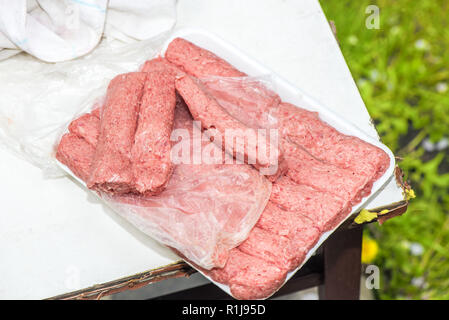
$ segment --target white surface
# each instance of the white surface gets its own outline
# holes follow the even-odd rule
[[[22,50],[44,61],[51,62],[56,62],[68,60],[84,55],[94,49],[98,44],[103,34],[109,37],[126,41],[131,41],[148,39],[171,29],[176,21],[175,0],[94,0],[72,1],[48,0],[0,0],[0,59],[6,58]]]
[[[88,193],[70,179],[44,180],[40,170],[0,149],[0,192],[2,203],[0,230],[0,273],[0,298],[44,298],[86,287],[168,264],[176,260],[176,256],[136,231],[117,216],[88,196]],[[344,118],[358,125],[370,135],[376,136],[376,132],[370,125],[369,116],[326,20],[316,0],[290,1],[266,0],[230,0],[178,0],[178,26],[197,26],[217,34],[249,55],[256,57],[262,63],[323,103]],[[368,207],[375,207],[401,200],[402,194],[392,181]]]

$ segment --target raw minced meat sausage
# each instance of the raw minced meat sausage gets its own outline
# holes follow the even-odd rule
[[[273,202],[269,201],[256,225],[257,227],[268,231],[274,234],[292,239],[296,244],[300,239],[300,244],[304,249],[309,249],[315,245],[320,235],[320,231],[311,218],[304,215],[299,212],[288,211],[281,208]]]
[[[371,188],[372,184],[372,179],[370,176],[362,175],[351,170],[342,168],[318,159],[313,156],[301,147],[293,143],[291,143],[283,139],[282,142],[285,160],[287,161],[288,167],[287,176],[297,183],[307,185],[315,188],[318,190],[331,193],[338,196],[343,199],[350,199],[352,204],[358,203],[366,193],[367,187]]]
[[[56,154],[56,158],[62,163],[68,167],[77,177],[84,181],[86,181],[89,175],[91,163],[95,152],[95,147],[90,144],[80,137],[72,133],[68,133],[63,135],[59,143]]]
[[[244,267],[243,267],[241,262],[237,262],[240,266],[239,271],[237,272],[230,278],[229,283],[230,290],[233,296],[238,299],[260,299],[265,298],[274,293],[284,282],[286,277],[287,271],[284,269],[269,263],[262,259],[256,257],[250,256],[248,263],[243,263]]]
[[[165,53],[165,57],[172,63],[182,68],[186,72],[196,77],[220,76],[221,77],[241,77],[247,75],[238,70],[230,64],[216,55],[209,51],[199,47],[184,39],[180,38],[176,38],[170,42]]]
[[[295,183],[285,176],[279,179],[274,183],[270,200],[289,211],[298,212],[312,219],[321,232],[329,231],[336,226],[351,210],[350,200],[346,199],[342,199],[330,193],[319,191],[309,186]]]
[[[281,103],[279,107],[279,113],[281,136],[294,143],[302,147],[317,158],[346,169],[353,171],[354,174],[368,176],[371,180],[375,180],[381,176],[389,166],[389,157],[383,150],[356,137],[342,134],[319,118],[318,113],[305,110],[288,103]]]
[[[285,281],[287,270],[280,268],[261,259],[247,254],[236,248],[230,251],[229,258],[224,268],[218,269],[214,269],[207,273],[214,280],[221,283],[225,283],[229,284],[231,292],[236,299],[251,299],[264,298],[273,293]]]
[[[134,144],[132,148],[132,163],[134,179],[134,186],[137,192],[144,194],[158,194],[164,189],[168,181],[173,170],[173,165],[170,158],[170,153],[171,147],[170,136],[173,128],[174,112],[176,102],[174,82],[174,77],[171,73],[163,71],[153,71],[148,73],[143,90],[143,96],[140,106],[137,129],[135,133]]]
[[[241,251],[264,260],[283,269],[292,270],[297,266],[293,263],[297,259],[296,254],[300,253],[293,250],[292,240],[284,236],[278,235],[257,227],[254,227],[251,231],[246,240],[238,247]]]
[[[91,113],[88,113],[83,115],[75,120],[71,122],[68,128],[70,132],[80,137],[85,139],[87,142],[93,146],[96,146],[98,138],[100,121],[98,117],[97,117]]]
[[[249,127],[254,128],[276,129],[279,124],[278,119],[278,107],[281,101],[279,96],[272,91],[267,89],[264,84],[256,78],[247,77],[239,78],[230,78],[212,77],[210,78],[201,78],[200,81],[207,90],[226,111],[232,116]]]
[[[159,72],[161,71],[170,73],[173,77],[176,77],[181,76],[185,74],[182,70],[175,65],[171,63],[166,59],[162,57],[156,57],[156,58],[146,61],[142,67],[141,72]]]
[[[251,232],[248,237],[238,248],[231,251],[229,258],[224,268],[216,268],[206,273],[215,281],[228,284],[234,297],[244,299],[265,298],[273,293],[284,280],[284,274],[300,265],[304,260],[308,251],[317,243],[321,232],[312,219],[299,212],[295,212],[283,210],[273,202],[269,201],[256,226]],[[251,264],[258,263],[260,268]],[[246,282],[241,282],[247,276]],[[286,194],[287,198],[293,195]]]
[[[176,38],[169,45],[165,53],[166,59],[191,76],[198,78],[226,111],[238,120],[248,126],[254,128],[273,128],[278,126],[276,111],[281,100],[279,96],[273,91],[269,89],[260,81],[254,78],[249,77],[244,73],[238,70],[233,66],[213,53],[190,42],[181,38]]]
[[[131,159],[131,152],[134,142],[134,137],[136,129],[140,102],[147,73],[139,72],[122,74],[114,78],[110,83],[108,87],[105,103],[101,115],[101,121],[99,137],[94,159],[93,159],[90,176],[87,182],[88,187],[94,189],[112,193],[128,193],[134,190],[134,180]]]
[[[189,76],[184,76],[176,80],[176,88],[178,92],[183,98],[187,105],[194,119],[200,121],[203,128],[207,130],[214,130],[216,135],[221,136],[222,147],[234,157],[239,160],[253,165],[264,174],[270,177],[274,180],[282,173],[283,165],[283,158],[278,145],[273,144],[266,135],[258,134],[257,130],[248,127],[234,118],[219,105],[214,98],[208,95],[201,87],[199,83]]]
[[[320,120],[317,113],[305,110],[285,102],[279,105],[279,110],[277,114],[281,136],[303,147],[310,153],[317,158],[346,169],[352,170],[354,173],[369,177],[374,180],[380,177],[385,171],[389,164],[388,155],[382,150],[355,137],[344,135]],[[175,38],[169,45],[165,53],[166,59],[187,73],[198,78],[209,78],[205,83],[220,103],[225,104],[230,98],[223,98],[219,96],[229,96],[223,88],[223,84],[220,84],[220,80],[212,77],[230,77],[237,78],[246,77],[247,75],[213,53],[182,38]],[[247,94],[242,92],[237,95],[233,92],[231,101],[238,97],[239,107],[238,111],[251,111],[251,105],[245,102]],[[364,193],[369,193],[372,182],[367,184]],[[264,110],[264,104],[258,104],[258,110]],[[235,86],[231,89],[239,91]],[[271,97],[271,93],[264,96]],[[249,100],[254,101],[254,96]]]

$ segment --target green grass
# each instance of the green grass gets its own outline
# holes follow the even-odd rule
[[[375,262],[381,269],[381,288],[375,292],[380,299],[449,299],[449,170],[448,149],[437,152],[426,152],[422,147],[422,141],[427,138],[434,142],[449,136],[449,17],[449,0],[424,0],[418,1],[398,0],[358,1],[334,0],[320,0],[327,19],[335,22],[340,46],[366,105],[384,142],[399,156],[403,158],[400,164],[418,197],[411,201],[408,211],[404,216],[390,220],[382,226],[371,225],[366,231],[378,242],[380,249]],[[380,29],[367,29],[364,22],[368,16],[365,12],[367,5],[377,5],[380,10]],[[423,247],[422,253],[412,249]]]

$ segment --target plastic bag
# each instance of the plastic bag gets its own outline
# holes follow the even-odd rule
[[[242,77],[221,77],[213,76],[200,78],[201,82],[207,90],[228,113],[241,122],[251,128],[263,128],[267,129],[274,128],[278,128],[279,124],[278,117],[278,111],[281,100],[279,96],[273,91],[270,75],[261,75],[263,76],[253,77],[248,76]]]
[[[229,251],[244,241],[263,211],[271,193],[271,183],[250,166],[243,164],[225,164],[227,155],[204,135],[193,121],[187,108],[178,97],[172,138],[174,142],[172,150],[172,158],[176,166],[165,191],[156,196],[147,196],[132,194],[119,195],[102,192],[97,193],[108,205],[143,232],[180,253],[186,258],[202,268],[209,269],[216,267],[223,267],[228,257]],[[80,179],[86,180],[89,168],[88,159],[93,157],[94,147],[87,137],[96,135],[89,131],[77,132],[73,126],[69,126],[70,133],[65,132],[58,147],[57,157]],[[94,117],[95,111],[76,117],[70,124],[76,123],[87,116]],[[195,150],[195,146],[201,146],[200,150]],[[200,152],[199,158],[195,159],[197,152]],[[67,140],[68,135],[74,140]],[[97,103],[93,108],[97,108]]]
[[[104,40],[98,48],[88,56],[72,61],[54,64],[42,63],[24,53],[0,62],[0,123],[0,142],[21,157],[43,169],[46,176],[60,176],[64,174],[55,164],[53,153],[53,147],[63,125],[73,119],[74,115],[80,112],[80,106],[85,107],[94,100],[88,97],[96,97],[104,92],[110,80],[118,74],[137,70],[144,61],[154,56],[158,52],[164,38],[162,37],[125,45],[116,41],[110,41]]]

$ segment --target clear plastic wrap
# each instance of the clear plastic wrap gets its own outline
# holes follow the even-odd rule
[[[252,77],[233,78],[217,77],[201,81],[189,76],[180,76],[176,81],[176,89],[185,101],[195,120],[201,121],[201,126],[209,136],[236,160],[243,163],[251,164],[271,181],[274,181],[285,172],[285,167],[279,141],[276,114],[280,99],[277,95],[268,90],[258,78]]]
[[[228,259],[229,251],[244,241],[257,221],[267,202],[271,191],[271,184],[255,170],[245,165],[187,165],[181,164],[176,167],[166,189],[159,195],[151,197],[145,197],[133,195],[113,196],[102,194],[103,199],[117,212],[146,234],[164,244],[177,250],[186,258],[202,268],[209,269],[216,267],[223,267]]]
[[[73,118],[75,114],[80,113],[80,106],[86,106],[94,100],[88,97],[96,97],[103,94],[110,80],[118,74],[137,70],[144,61],[156,55],[165,39],[161,37],[125,45],[117,41],[104,40],[97,49],[87,56],[71,61],[54,64],[44,63],[32,57],[22,53],[0,62],[0,94],[2,98],[0,102],[0,142],[16,154],[43,169],[46,176],[60,176],[65,174],[56,165],[52,154],[54,144],[60,132],[62,126]]]
[[[192,118],[183,100],[178,95],[175,110],[173,130],[171,136],[172,146],[171,159],[174,164],[173,173],[164,191],[157,195],[146,195],[133,193],[121,194],[101,191],[97,193],[105,203],[147,235],[172,248],[181,255],[201,268],[208,269],[216,267],[223,267],[227,260],[230,251],[244,241],[258,220],[268,201],[271,193],[271,183],[250,165],[238,163],[213,142],[209,140],[209,136],[201,132],[200,127]],[[105,98],[86,99],[92,103],[91,111],[82,106],[84,114],[77,114],[76,118],[67,125],[57,146],[56,158],[73,174],[85,182],[90,174],[89,158],[92,161],[99,132],[100,121],[97,117],[104,114],[98,111]],[[257,78],[250,78],[252,83]]]
[[[249,127],[257,129],[262,128],[268,129],[272,128],[277,129],[279,125],[278,117],[279,107],[281,100],[274,90],[270,75],[264,75],[256,77],[223,77],[213,76],[200,78],[201,82],[208,91],[227,112],[232,116]]]

